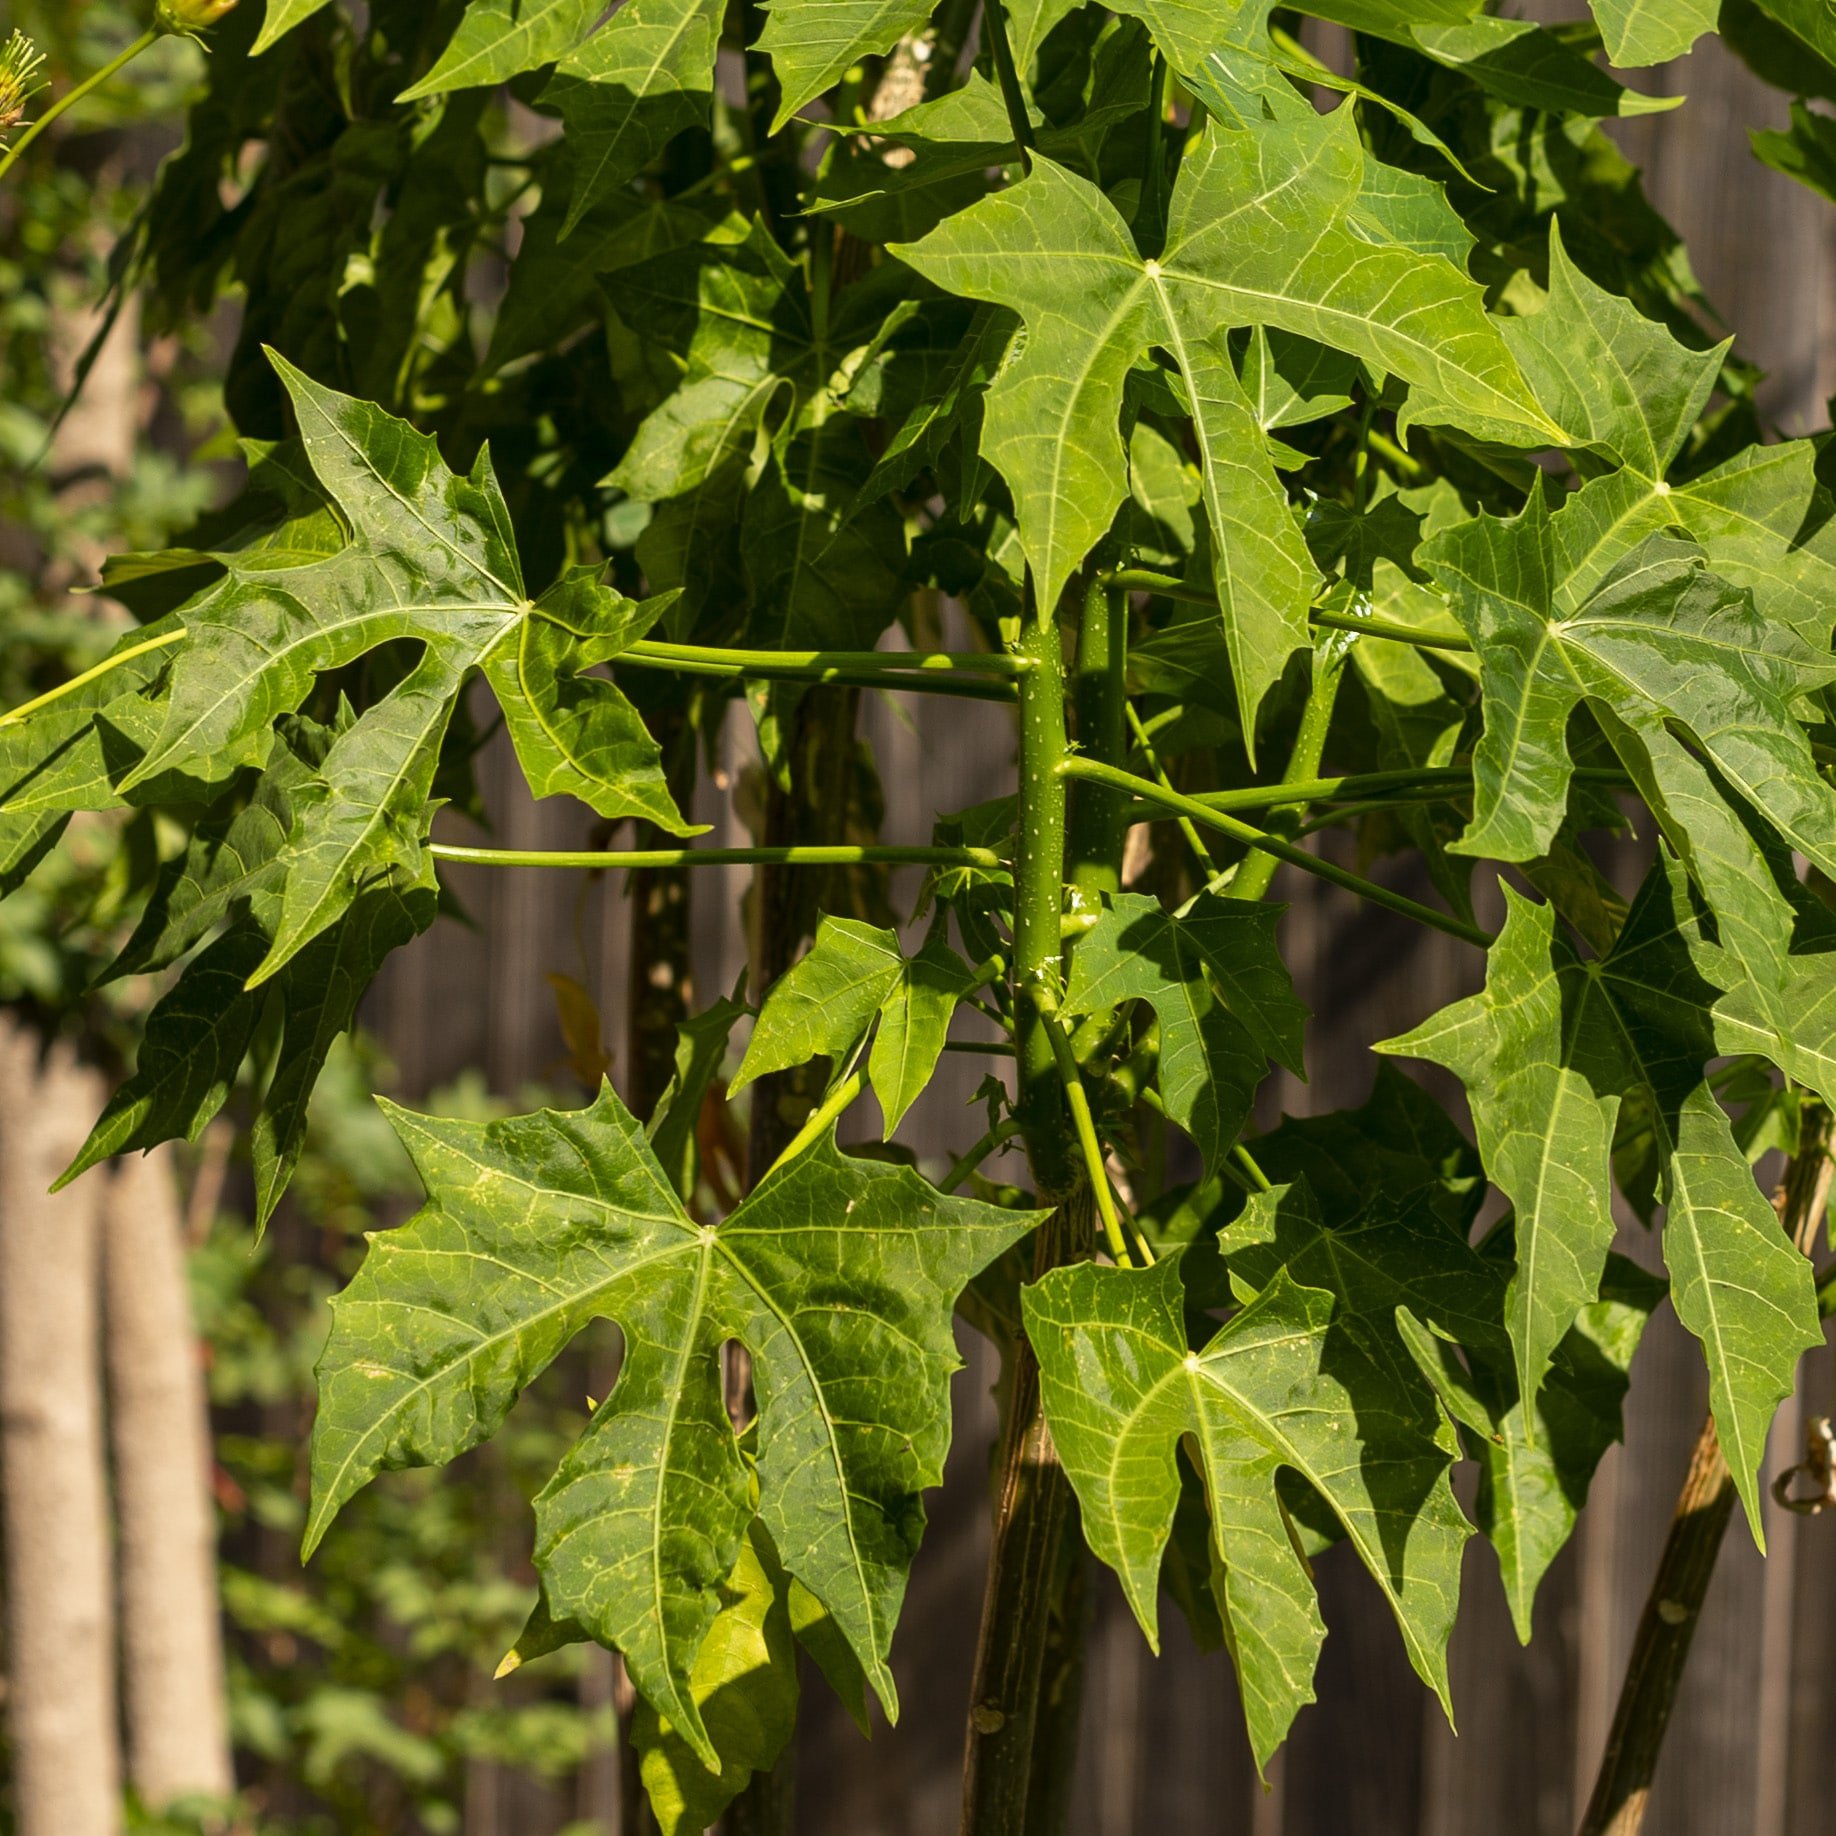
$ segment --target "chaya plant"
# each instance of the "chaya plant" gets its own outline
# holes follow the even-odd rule
[[[1757,1539],[1767,1425],[1821,1329],[1812,1260],[1826,1102],[1836,1101],[1835,537],[1818,440],[1763,441],[1748,369],[1715,340],[1683,255],[1599,124],[1651,106],[1607,71],[1683,53],[1717,9],[1596,1],[1597,27],[1539,28],[1462,1],[1319,0],[1298,10],[1354,29],[1351,75],[1306,50],[1295,14],[1245,0],[1194,6],[632,0],[602,23],[601,0],[273,1],[218,14],[204,92],[118,267],[156,328],[243,293],[224,395],[248,462],[242,493],[180,549],[111,562],[102,585],[138,616],[107,660],[0,721],[0,859],[16,884],[78,811],[157,810],[169,848],[112,974],[170,976],[127,1080],[72,1168],[198,1130],[244,1084],[261,1215],[282,1201],[316,1076],[384,957],[435,924],[446,863],[634,871],[660,1015],[623,1099],[478,1125],[390,1111],[428,1192],[341,1295],[321,1368],[308,1551],[377,1470],[445,1462],[494,1433],[520,1392],[592,1320],[622,1329],[623,1370],[535,1505],[540,1600],[514,1658],[591,1637],[623,1654],[645,1779],[666,1829],[701,1828],[786,1747],[803,1646],[858,1716],[895,1711],[893,1632],[948,1440],[953,1310],[993,1336],[1006,1362],[991,1571],[967,1733],[965,1829],[1033,1832],[1061,1816],[1077,1535],[1115,1570],[1150,1640],[1166,1595],[1234,1663],[1252,1748],[1265,1763],[1307,1700],[1323,1631],[1308,1559],[1344,1540],[1390,1605],[1411,1663],[1442,1700],[1467,1522],[1450,1479],[1464,1458],[1519,1631],[1619,1423],[1628,1361],[1663,1294],[1703,1347],[1717,1443]],[[1466,952],[1474,994],[1391,1041],[1364,1108],[1253,1130],[1270,1065],[1302,1069],[1304,1021],[1266,894],[1282,865]],[[876,841],[878,786],[852,732],[860,690],[1011,705],[1019,754],[1009,795],[940,819],[930,843]],[[535,796],[569,796],[641,846],[536,856],[433,840],[443,802],[480,813],[469,770],[498,721]],[[950,1045],[989,1041],[988,1130],[939,1178],[837,1140],[871,1092],[890,1137]],[[690,869],[751,863],[757,1006],[681,1007]],[[736,697],[755,717],[757,846],[695,846],[696,760]],[[1663,1706],[1639,1709],[1595,1828],[1635,1826]],[[701,1152],[749,1085],[751,1164],[743,1197]],[[1666,1283],[1615,1252],[1614,1194],[1655,1224]],[[1803,7],[1728,8],[1739,47],[1764,63]],[[1428,1062],[1464,1085],[1477,1147],[1409,1070]],[[1780,1224],[1752,1164],[1802,1142]],[[888,872],[925,869],[914,932],[890,923]],[[1022,1143],[1030,1191],[981,1184],[983,1164]],[[942,598],[964,608],[966,649],[939,646]],[[724,1097],[722,1058],[742,1017],[751,1033]]]

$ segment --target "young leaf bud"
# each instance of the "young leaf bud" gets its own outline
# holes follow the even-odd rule
[[[156,23],[161,30],[170,33],[193,35],[214,25],[236,6],[238,0],[158,0],[155,11]]]

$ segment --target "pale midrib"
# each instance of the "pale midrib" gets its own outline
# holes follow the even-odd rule
[[[326,647],[339,637],[373,623],[413,617],[429,609],[412,604],[374,605],[330,623],[317,623],[290,642],[263,651],[260,663],[195,712],[182,731],[168,740],[163,732],[147,755],[123,783],[124,789],[143,781],[181,750],[222,708],[235,702],[248,686],[278,667],[289,666],[296,655]],[[443,603],[431,609],[443,614],[502,613],[506,630],[522,617],[527,602],[476,602]],[[485,655],[501,638],[501,634],[479,652]],[[322,666],[308,662],[305,667],[316,674]],[[247,634],[230,627],[230,635],[247,638]],[[426,642],[432,641],[424,634],[407,633]]]
[[[1190,1374],[1196,1407],[1198,1383],[1207,1382],[1229,1399],[1253,1422],[1259,1425],[1280,1453],[1330,1505],[1365,1566],[1392,1607],[1394,1617],[1419,1671],[1438,1675],[1438,1667],[1417,1636],[1391,1580],[1387,1563],[1379,1550],[1374,1552],[1362,1530],[1342,1511],[1328,1486],[1299,1448],[1265,1414],[1250,1403],[1220,1376],[1215,1361],[1208,1359]],[[1289,1334],[1285,1340],[1263,1341],[1263,1345],[1310,1340],[1314,1334]]]
[[[620,1267],[615,1273],[547,1306],[523,1315],[500,1331],[476,1341],[459,1356],[414,1383],[406,1392],[391,1401],[388,1409],[358,1437],[321,1495],[325,1500],[338,1500],[353,1464],[409,1404],[487,1352],[519,1338],[530,1329],[598,1300],[610,1289],[659,1262],[680,1256],[696,1240],[693,1227],[674,1218],[638,1220],[648,1222],[668,1222],[681,1230],[689,1242],[672,1244]],[[521,1184],[536,1196],[551,1197],[555,1195],[492,1168],[493,1176]],[[323,1528],[337,1503],[314,1510],[313,1528]],[[465,1250],[452,1253],[470,1256],[476,1252]],[[538,1277],[525,1277],[545,1286]],[[393,1302],[371,1303],[386,1306]]]
[[[493,66],[507,49],[532,42],[538,28],[562,8],[571,4],[571,0],[547,0],[547,4],[528,14],[501,36],[491,40],[473,54],[439,73],[442,91],[472,87],[495,79],[489,74]],[[510,51],[513,60],[520,60],[525,53],[519,49]],[[471,73],[479,69],[487,73],[475,78]]]
[[[828,1401],[806,1347],[787,1316],[723,1239],[716,1235],[711,1246],[721,1254],[764,1309],[775,1319],[794,1348],[824,1428],[824,1443],[829,1453],[838,1495],[845,1501],[841,1515],[856,1583],[875,1640],[871,1665],[863,1664],[883,1701],[896,1698],[896,1687],[879,1653],[878,1618],[856,1532],[851,1492],[841,1457],[837,1426],[828,1406]],[[834,1605],[822,1602],[833,1613]]]
[[[425,530],[433,545],[446,551],[465,569],[490,582],[510,601],[519,602],[524,596],[520,582],[514,585],[504,581],[491,570],[464,553],[451,539],[438,529],[378,470],[368,454],[317,402],[312,404],[332,437],[340,443],[411,521]]]

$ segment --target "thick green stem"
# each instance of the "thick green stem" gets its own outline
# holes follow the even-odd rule
[[[1053,1620],[1053,1597],[1075,1508],[1040,1403],[1038,1363],[1023,1335],[1009,1350],[1009,1399],[1001,1446],[993,1541],[966,1732],[962,1829],[966,1836],[1029,1836],[1029,1799],[1035,1786],[1035,1739]],[[1013,970],[1017,1033],[1017,1121],[1026,1142],[1039,1196],[1057,1207],[1036,1240],[1035,1267],[1039,1273],[1088,1250],[1093,1194],[1084,1181],[1053,1036],[1062,963],[1061,923],[1067,834],[1065,685],[1058,629],[1049,609],[1028,616],[1017,651],[1034,665],[1020,679],[1019,853],[1015,869]]]
[[[1066,688],[1059,631],[1048,613],[1029,621],[1018,648],[1034,665],[1020,680],[1019,842],[1014,871],[1013,971],[1017,1027],[1018,1088],[1015,1114],[1025,1136],[1042,1200],[1060,1203],[1078,1187],[1078,1171],[1050,1031],[1061,974],[1061,923],[1067,840],[1067,781]]]
[[[1482,948],[1490,947],[1492,937],[1477,927],[1402,895],[1242,822],[1208,804],[1093,760],[1069,757],[1059,767],[1065,776],[1110,784],[1133,791],[1137,797],[1219,830],[1247,847],[1263,851],[1387,909]]]
[[[1042,1701],[1067,1560],[1078,1563],[1076,1506],[1042,1409],[1037,1361],[1023,1335],[1009,1348],[1009,1398],[999,1459],[994,1528],[969,1713],[964,1771],[963,1836],[1045,1836],[1035,1794],[1041,1784],[1035,1762],[1038,1736],[1052,1725]],[[1057,1210],[1038,1235],[1035,1267],[1039,1273],[1082,1254],[1092,1232],[1091,1193],[1082,1187]]]
[[[617,851],[543,851],[507,850],[436,844],[429,849],[434,859],[452,863],[506,867],[651,870],[684,867],[745,865],[775,867],[928,866],[998,868],[1004,863],[993,851],[979,848],[819,845],[710,849],[683,848]]]
[[[1349,655],[1349,641],[1331,634],[1315,647],[1311,684],[1283,780],[1287,784],[1313,780],[1318,773],[1337,703],[1338,692]],[[1241,865],[1231,887],[1232,897],[1257,902],[1267,894],[1278,864],[1275,855],[1260,850],[1250,855]],[[1305,809],[1283,815],[1283,828],[1291,835]]]
[[[1092,579],[1086,587],[1072,687],[1078,745],[1086,755],[1114,764],[1125,758],[1128,709],[1126,689],[1127,609],[1123,594]],[[1129,825],[1129,800],[1104,786],[1080,785],[1069,809],[1067,878],[1082,902],[1119,889],[1121,861]]]
[[[51,124],[90,93],[104,84],[149,48],[163,34],[157,29],[150,29],[134,41],[112,60],[52,103],[39,118],[23,131],[11,149],[0,155],[0,179],[4,177],[23,154]]]

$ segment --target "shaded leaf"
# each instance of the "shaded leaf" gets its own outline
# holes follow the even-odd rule
[[[401,104],[466,88],[495,85],[556,60],[578,43],[605,10],[603,0],[469,0],[455,35],[427,75],[396,98]]]
[[[1305,1015],[1275,944],[1280,911],[1203,893],[1179,917],[1167,914],[1157,901],[1142,894],[1108,895],[1097,924],[1078,941],[1065,998],[1068,1013],[1095,1013],[1136,998],[1150,1003],[1160,1021],[1159,1079],[1169,1116],[1194,1137],[1212,1170],[1230,1152],[1271,1057],[1299,1071]]]

